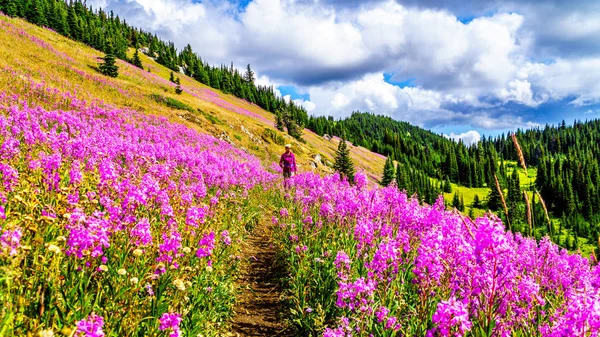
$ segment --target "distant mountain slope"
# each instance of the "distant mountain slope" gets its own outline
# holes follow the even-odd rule
[[[175,93],[176,84],[168,80],[172,71],[143,54],[139,55],[144,65],[144,70],[118,59],[119,73],[118,78],[105,77],[96,70],[104,54],[81,43],[76,42],[50,30],[38,27],[23,20],[0,15],[0,57],[3,61],[0,67],[0,88],[8,94],[29,92],[33,90],[44,91],[46,95],[65,93],[90,101],[96,101],[120,107],[126,107],[165,117],[224,139],[258,156],[268,165],[277,161],[285,143],[292,143],[297,156],[301,171],[314,170],[322,172],[332,172],[326,162],[332,162],[338,142],[336,138],[328,140],[305,129],[303,137],[307,143],[302,143],[274,128],[275,119],[273,114],[247,101],[211,88],[186,75],[177,72],[183,92],[180,96]],[[360,147],[351,146],[351,153],[357,168],[366,172],[373,181],[379,179],[385,158]],[[168,103],[167,99],[181,103],[179,109],[171,107],[176,105]],[[134,49],[129,49],[129,56],[133,55]]]

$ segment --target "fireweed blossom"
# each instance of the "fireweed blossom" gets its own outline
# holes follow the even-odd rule
[[[229,231],[225,230],[224,229],[221,233],[221,241],[224,245],[228,246],[231,245],[231,241],[232,243],[229,233]]]
[[[438,335],[445,336],[463,336],[471,329],[472,325],[469,319],[469,315],[466,304],[460,301],[457,301],[455,297],[451,297],[449,300],[438,303],[438,307],[432,318],[432,323],[436,325],[436,328],[428,331],[427,336],[434,336]]]
[[[69,236],[67,240],[67,247],[66,254],[75,256],[80,259],[89,254],[93,258],[103,255],[103,249],[110,246],[109,239],[110,233],[109,231],[111,227],[108,221],[104,217],[104,213],[96,211],[92,216],[87,216],[79,209],[77,209],[71,214],[69,223],[66,227],[69,232]]]
[[[325,221],[324,230],[337,226],[336,230],[352,236],[351,247],[338,247],[338,253],[334,261],[338,280],[337,303],[350,317],[350,331],[343,325],[335,329],[327,329],[324,336],[335,336],[357,331],[374,322],[387,329],[411,329],[412,320],[401,319],[402,315],[386,307],[394,294],[386,292],[389,282],[403,288],[404,277],[408,276],[411,282],[408,288],[423,301],[430,301],[426,310],[435,313],[435,325],[428,333],[433,336],[454,335],[463,336],[476,326],[488,328],[485,322],[495,321],[491,328],[494,335],[508,336],[518,331],[545,336],[597,335],[600,331],[596,313],[600,307],[600,299],[597,294],[600,287],[600,267],[591,264],[589,259],[576,254],[570,254],[544,237],[541,241],[508,232],[496,216],[488,216],[472,220],[446,210],[441,196],[433,205],[423,205],[392,187],[367,190],[348,185],[337,177],[321,177],[312,173],[304,173],[296,176],[291,182],[295,195],[290,197],[301,206],[302,213],[296,220],[319,214],[313,221]],[[315,245],[310,229],[289,227],[281,227],[286,239],[294,235],[295,242],[286,242],[290,256],[297,247]],[[451,294],[451,298],[439,300],[440,294]],[[545,309],[549,305],[557,310]]]
[[[177,337],[181,336],[181,332],[179,326],[182,319],[180,314],[176,313],[164,313],[159,320],[159,330],[163,331],[166,330],[172,330],[168,337]]]
[[[85,319],[82,320],[76,323],[76,330],[74,336],[79,337],[104,337],[105,335],[102,329],[104,324],[104,320],[102,316],[99,316],[93,313]]]
[[[199,247],[195,255],[199,258],[209,257],[212,253],[212,252],[215,247],[215,236],[214,232],[211,231],[210,233],[205,235],[199,242]]]
[[[1,232],[0,237],[0,246],[1,250],[0,253],[3,251],[7,252],[11,256],[16,255],[20,246],[20,242],[22,237],[22,229],[18,227],[14,228],[14,229]]]

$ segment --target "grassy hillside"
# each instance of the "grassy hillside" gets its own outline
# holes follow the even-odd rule
[[[257,156],[266,163],[277,161],[285,143],[292,143],[301,172],[314,170],[311,163],[316,155],[320,155],[322,164],[317,166],[316,171],[331,172],[330,168],[325,165],[327,161],[332,162],[338,143],[337,139],[327,140],[307,130],[304,131],[305,145],[274,128],[274,119],[272,114],[246,101],[208,87],[182,74],[175,74],[180,78],[183,95],[174,94],[175,84],[169,81],[170,70],[160,65],[147,56],[140,54],[145,71],[119,60],[119,77],[115,79],[103,76],[96,70],[103,54],[80,43],[75,42],[47,29],[40,28],[19,19],[14,19],[1,15],[0,20],[0,57],[3,61],[0,67],[0,87],[5,88],[7,92],[17,94],[49,87],[61,92],[71,92],[74,96],[88,100],[99,100],[108,105],[131,108],[150,114],[164,116],[170,121],[175,121],[216,136],[234,144]],[[385,158],[360,147],[351,146],[351,151],[357,170],[364,170],[373,181],[379,179]],[[184,110],[175,109],[166,105],[161,97],[178,100]]]

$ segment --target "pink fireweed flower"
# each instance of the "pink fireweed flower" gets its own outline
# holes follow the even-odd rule
[[[221,233],[221,241],[224,245],[228,246],[231,245],[232,240],[231,239],[227,230],[223,230]]]
[[[180,330],[179,325],[182,319],[180,314],[176,313],[164,313],[159,320],[159,330],[163,331],[169,329],[172,331],[169,335],[169,337],[179,337],[181,334]]]
[[[213,231],[211,231],[211,232],[203,237],[199,242],[199,247],[196,253],[197,258],[202,258],[207,257],[211,255],[213,250],[215,247],[215,235]]]
[[[110,224],[104,217],[104,213],[100,212],[96,212],[91,216],[86,216],[80,209],[76,209],[71,215],[70,222],[66,227],[69,232],[66,254],[69,256],[74,254],[81,260],[88,252],[91,257],[98,257],[103,255],[103,248],[109,247]]]
[[[182,239],[180,234],[175,228],[169,232],[162,233],[162,237],[163,241],[159,246],[159,250],[160,254],[156,259],[157,262],[165,262],[170,263],[178,256],[178,252],[181,247],[181,243]]]
[[[361,277],[356,280],[356,281],[348,283],[344,282],[339,282],[339,288],[337,292],[337,300],[336,305],[341,308],[347,308],[352,311],[359,310],[357,311],[371,313],[372,311],[371,305],[373,302],[373,296],[378,284],[373,280],[367,280]]]
[[[284,218],[289,216],[289,213],[287,209],[286,208],[282,208],[280,211],[280,216]]]
[[[14,228],[16,229],[10,230],[4,230],[0,236],[0,247],[3,251],[7,251],[10,256],[15,255],[19,252],[17,250],[20,246],[20,242],[22,235],[22,229],[18,227]]]
[[[67,196],[67,200],[69,204],[74,205],[78,204],[80,199],[79,192],[77,189],[76,191],[75,191]]]
[[[104,323],[104,318],[93,313],[85,319],[81,320],[76,323],[76,330],[74,336],[79,337],[104,337],[105,335],[102,329]]]
[[[428,335],[434,335],[439,334],[443,336],[463,336],[471,329],[472,325],[471,321],[469,320],[469,316],[466,304],[461,301],[457,301],[453,295],[449,300],[440,302],[436,311],[432,317],[432,322],[437,325],[434,329],[429,331]]]
[[[8,192],[13,191],[13,188],[18,184],[19,178],[19,174],[17,170],[10,166],[5,164],[0,163],[0,170],[2,182],[3,182],[5,191]]]
[[[70,182],[71,184],[76,185],[80,184],[83,180],[83,175],[81,171],[81,165],[79,161],[74,161],[71,166],[71,168],[69,172]]]
[[[191,227],[197,228],[199,225],[204,223],[205,221],[205,217],[207,213],[207,207],[190,207],[187,212],[186,220],[186,224]]]
[[[389,313],[389,311],[385,306],[381,306],[375,313],[378,322],[380,323],[384,322],[387,318]]]
[[[334,261],[334,263],[338,272],[338,277],[343,280],[347,280],[347,277],[350,270],[351,264],[351,260],[347,254],[343,251],[338,251],[338,252]]]

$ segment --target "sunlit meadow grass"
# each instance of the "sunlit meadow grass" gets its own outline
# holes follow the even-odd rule
[[[142,70],[124,62],[118,61],[120,76],[115,79],[103,77],[95,70],[103,54],[84,45],[68,39],[49,30],[34,26],[22,20],[0,16],[0,46],[0,56],[3,66],[20,75],[29,76],[39,82],[43,81],[47,86],[73,92],[78,97],[89,101],[98,100],[120,107],[128,107],[147,113],[166,117],[171,121],[181,123],[218,137],[225,133],[234,142],[268,163],[278,160],[283,150],[279,144],[265,142],[257,143],[242,131],[242,126],[259,139],[266,127],[275,130],[273,115],[255,105],[231,95],[225,95],[218,91],[203,85],[183,74],[176,74],[181,80],[181,85],[184,91],[181,96],[174,93],[175,84],[168,80],[171,70],[160,65],[147,56],[140,54],[145,69]],[[312,171],[311,162],[315,154],[322,154],[332,161],[338,142],[326,140],[305,129],[306,145],[298,142],[287,136],[287,142],[292,143],[297,152],[297,158],[301,171]],[[194,114],[195,119],[191,121],[183,118],[182,113],[156,103],[149,95],[156,94],[173,97],[192,107],[213,114],[225,123],[221,125],[213,124],[200,113]],[[365,170],[374,182],[380,178],[385,159],[380,156],[365,149],[356,148],[350,150],[358,169]],[[5,88],[11,80],[10,76],[1,76],[0,81],[0,88]],[[330,168],[322,165],[317,168],[317,172],[331,172]],[[241,141],[234,138],[235,133],[242,137]]]

